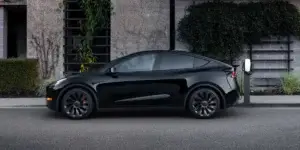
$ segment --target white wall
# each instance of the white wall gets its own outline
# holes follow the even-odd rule
[[[113,0],[114,6],[114,13],[112,17],[111,28],[111,60],[135,52],[144,50],[163,49],[169,49],[169,0]]]
[[[7,58],[7,14],[5,8],[0,6],[0,59],[3,58]]]
[[[27,0],[27,58],[38,58],[37,55],[36,47],[30,43],[34,40],[30,37],[33,35],[37,35],[41,38],[41,33],[44,32],[45,36],[49,38],[49,35],[55,35],[50,33],[55,33],[56,37],[55,40],[51,38],[54,43],[58,45],[59,45],[59,54],[58,63],[55,67],[55,71],[53,75],[58,79],[59,78],[63,77],[63,73],[64,69],[63,64],[64,59],[63,55],[64,53],[63,49],[64,39],[63,41],[64,29],[63,31],[64,22],[63,18],[64,14],[62,10],[63,9],[62,4],[63,0]],[[51,54],[49,57],[51,58]],[[46,46],[48,46],[47,43]]]

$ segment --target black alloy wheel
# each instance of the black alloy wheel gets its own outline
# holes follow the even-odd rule
[[[72,119],[83,119],[89,117],[90,115],[93,111],[94,106],[94,102],[92,97],[86,90],[79,88],[75,88],[66,92],[62,100],[62,110],[63,114]]]
[[[189,110],[192,114],[195,117],[201,119],[206,119],[214,117],[219,111],[220,109],[220,99],[217,93],[212,90],[207,88],[201,88],[192,92],[190,96],[189,95],[189,100],[188,104]]]

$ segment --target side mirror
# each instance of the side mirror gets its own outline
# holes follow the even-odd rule
[[[110,68],[110,73],[115,73],[115,68],[113,67]]]
[[[106,73],[106,75],[110,76],[114,78],[117,78],[118,76],[116,72],[115,73],[115,69],[113,66],[111,69],[110,67]]]
[[[244,65],[243,69],[245,72],[250,73],[251,71],[251,60],[249,59],[245,59],[244,63],[243,67]]]

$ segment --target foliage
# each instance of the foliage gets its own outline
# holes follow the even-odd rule
[[[56,79],[52,77],[53,78],[45,79],[40,81],[38,86],[36,90],[36,95],[41,97],[42,95],[43,97],[46,96],[46,87],[51,83],[56,81]]]
[[[292,74],[289,74],[285,75],[282,81],[282,87],[281,87],[284,94],[290,95],[299,93],[300,91],[300,81],[298,77]]]
[[[5,60],[0,60],[0,95],[17,95],[24,94],[22,95],[32,94],[36,88],[38,83],[39,76],[38,67],[38,60],[32,59],[3,59]]]
[[[230,62],[235,58],[239,57],[242,53],[244,44],[250,45],[255,43],[259,43],[261,38],[268,36],[274,36],[291,35],[300,36],[300,14],[298,11],[297,7],[285,1],[273,0],[274,1],[254,2],[244,3],[224,2],[220,1],[208,2],[192,5],[187,8],[187,14],[180,20],[178,28],[179,36],[179,40],[187,44],[190,50],[197,53],[223,61]]]
[[[93,41],[93,37],[97,32],[102,30],[108,26],[108,22],[110,22],[110,16],[112,8],[111,0],[80,0],[80,5],[84,12],[85,18],[85,20],[81,22],[81,46],[79,49],[79,57],[82,63],[80,68],[80,72],[87,71],[88,69],[87,65],[95,62],[97,60],[96,59],[93,54],[92,49]]]

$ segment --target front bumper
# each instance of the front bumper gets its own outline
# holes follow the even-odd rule
[[[46,106],[50,109],[54,111],[59,111],[59,107],[58,98],[59,90],[55,89],[53,84],[51,84],[47,86],[46,89]]]

